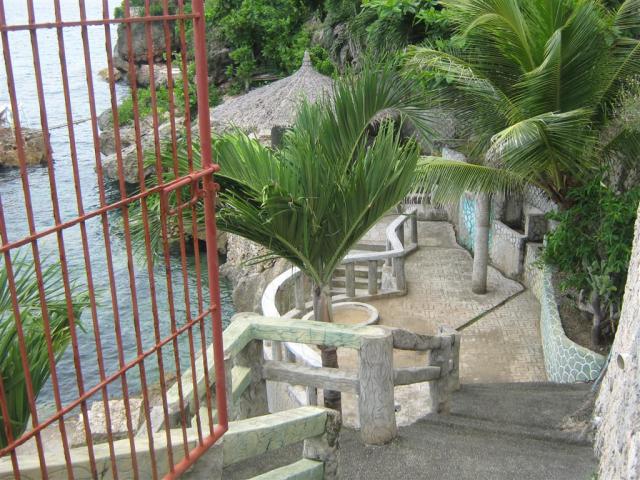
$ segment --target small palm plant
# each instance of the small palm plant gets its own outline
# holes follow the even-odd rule
[[[418,131],[427,132],[433,121],[428,110],[428,104],[414,81],[402,78],[389,67],[378,68],[366,67],[358,75],[338,81],[332,94],[314,104],[303,103],[292,127],[286,132],[279,150],[269,149],[240,131],[214,139],[214,154],[222,170],[215,176],[222,187],[219,197],[218,225],[221,229],[242,236],[267,248],[271,256],[287,259],[312,280],[314,314],[315,320],[332,322],[332,313],[330,284],[334,271],[357,241],[393,207],[402,200],[411,187],[419,154],[417,142],[404,140],[400,132],[402,122],[410,122]],[[170,154],[162,159],[166,167],[165,180],[170,181],[177,174],[186,173],[188,167],[184,150],[174,165]],[[337,367],[336,348],[321,347],[323,366]],[[340,393],[325,391],[325,405],[340,409]],[[185,225],[191,225],[193,213],[185,211]],[[159,209],[151,196],[148,203],[151,212]],[[196,147],[195,166],[199,164]],[[198,207],[196,216],[203,212]]]
[[[470,158],[470,163],[458,163],[439,158],[429,158],[420,162],[420,184],[430,190],[435,187],[435,197],[442,201],[456,201],[466,190],[487,194],[516,191],[526,185],[534,185],[542,189],[563,209],[571,203],[569,192],[574,186],[584,184],[606,163],[614,159],[622,164],[634,162],[640,155],[640,137],[636,128],[616,115],[617,107],[624,96],[627,84],[640,74],[640,43],[631,33],[640,25],[640,0],[626,0],[615,10],[607,11],[598,0],[443,0],[450,19],[456,26],[458,38],[447,51],[427,46],[412,49],[407,62],[411,73],[444,80],[431,93],[434,101],[455,117]],[[488,196],[480,204],[480,212],[488,209]]]
[[[13,436],[17,438],[25,431],[30,414],[27,392],[27,378],[23,367],[18,338],[18,332],[9,285],[7,267],[3,262],[0,266],[0,372],[4,385],[6,405]],[[33,264],[22,255],[18,255],[12,263],[20,317],[33,392],[36,397],[50,376],[50,365],[37,281]],[[69,319],[59,265],[51,265],[42,269],[43,285],[47,299],[46,308],[49,318],[51,341],[55,360],[59,359],[66,349],[70,340],[69,321],[77,322],[83,309],[89,305],[89,297],[87,292],[78,292],[74,287],[72,303],[74,319]],[[8,441],[3,427],[0,431],[0,448],[5,447]],[[4,418],[0,412],[0,421],[4,426]]]

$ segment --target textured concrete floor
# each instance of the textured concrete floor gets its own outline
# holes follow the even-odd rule
[[[367,302],[377,308],[380,314],[380,324],[401,327],[422,334],[435,334],[439,325],[448,325],[462,330],[461,357],[461,379],[462,383],[513,382],[535,382],[546,381],[539,326],[540,307],[536,298],[519,283],[504,277],[497,269],[489,268],[488,291],[484,296],[471,293],[472,256],[457,244],[452,225],[446,222],[419,222],[419,249],[408,257],[406,264],[408,291],[406,296]],[[398,425],[409,425],[428,413],[428,383],[396,387],[396,402],[400,407],[397,417]],[[402,367],[427,364],[426,353],[394,351],[394,365]],[[343,394],[344,424],[358,429],[355,395]],[[357,353],[351,350],[341,349],[339,353],[341,367],[355,369],[357,365]],[[393,218],[386,218],[364,238],[371,243],[383,241],[385,227]]]

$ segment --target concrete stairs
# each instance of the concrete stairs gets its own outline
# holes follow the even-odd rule
[[[589,441],[574,432],[565,431],[561,427],[564,418],[578,409],[588,395],[590,385],[565,385],[546,383],[464,385],[454,396],[450,415],[429,415],[411,426],[400,428],[398,437],[388,445],[377,447],[363,445],[357,432],[343,427],[340,437],[340,476],[345,479],[392,480],[413,479],[460,480],[590,480],[597,467]],[[261,469],[278,467],[300,459],[300,444],[254,460]],[[254,466],[247,463],[236,469],[225,469],[225,478],[234,479],[250,478],[255,473]]]

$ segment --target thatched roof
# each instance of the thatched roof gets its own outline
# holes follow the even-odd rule
[[[324,94],[330,94],[333,83],[332,79],[317,72],[312,66],[308,52],[305,52],[301,68],[290,76],[267,85],[250,91],[243,95],[228,100],[210,111],[211,121],[214,130],[222,130],[226,127],[233,126],[261,135],[269,135],[274,126],[287,126],[292,124],[301,101],[306,98],[310,102],[316,101]]]

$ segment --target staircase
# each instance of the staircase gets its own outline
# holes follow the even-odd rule
[[[365,478],[372,480],[434,479],[441,480],[589,480],[597,468],[590,443],[575,433],[560,429],[563,418],[578,409],[589,392],[590,385],[565,385],[546,383],[523,383],[519,384],[491,384],[463,385],[453,398],[450,416],[430,415],[410,426],[401,428],[397,439],[382,447],[364,446],[357,433],[343,427],[340,436],[340,479]],[[264,455],[233,469],[225,469],[225,478],[234,479],[250,478],[258,469],[273,468],[300,460],[300,445],[278,451],[277,455]]]

